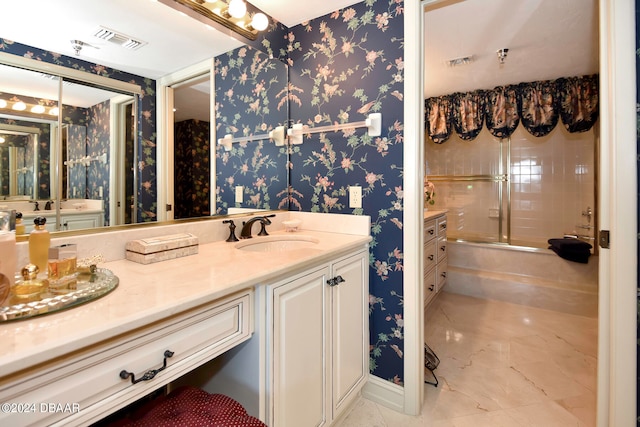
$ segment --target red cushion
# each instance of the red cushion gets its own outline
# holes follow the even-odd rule
[[[165,397],[160,398],[152,402],[152,404],[144,407],[125,422],[119,425],[131,427],[172,427],[176,426],[185,427],[193,426],[222,427],[267,427],[260,420],[247,414],[246,410],[236,400],[221,394],[210,394],[200,389],[193,387],[182,387],[175,390]]]

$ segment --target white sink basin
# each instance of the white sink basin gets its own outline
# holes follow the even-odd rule
[[[315,246],[319,241],[318,239],[310,236],[299,235],[295,235],[285,235],[259,236],[236,243],[235,247],[240,250],[258,252],[283,252],[308,248]]]

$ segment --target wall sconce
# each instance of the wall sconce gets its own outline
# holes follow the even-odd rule
[[[248,11],[247,3],[243,0],[230,0],[228,3],[223,0],[159,0],[163,3],[178,10],[182,10],[175,7],[176,3],[189,9],[211,20],[220,25],[237,33],[250,40],[256,40],[258,32],[267,29],[269,24],[269,18],[263,13],[252,6],[253,12]]]

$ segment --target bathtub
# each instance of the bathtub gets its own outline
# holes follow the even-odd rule
[[[449,241],[447,246],[448,258],[448,273],[445,291],[482,298],[499,300],[572,314],[597,318],[598,290],[598,257],[592,254],[587,265],[562,259],[551,250],[453,241]]]

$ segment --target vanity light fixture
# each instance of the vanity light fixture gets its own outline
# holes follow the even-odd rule
[[[0,136],[0,143],[4,143],[6,141],[4,137]]]
[[[256,40],[258,32],[266,30],[269,25],[269,18],[263,13],[253,6],[242,0],[231,0],[228,2],[224,0],[159,0],[160,2],[197,19],[205,18],[250,40]],[[197,13],[200,16],[194,16],[193,12]]]
[[[8,110],[19,111],[23,114],[32,114],[41,116],[46,114],[47,106],[40,104],[33,104],[29,103],[19,100],[9,99],[11,100],[0,99],[0,109],[4,109]],[[54,112],[52,108],[52,111],[48,114],[55,115],[59,114],[56,107]]]
[[[30,111],[35,114],[41,114],[45,112],[45,107],[42,105],[35,105],[31,107]]]

